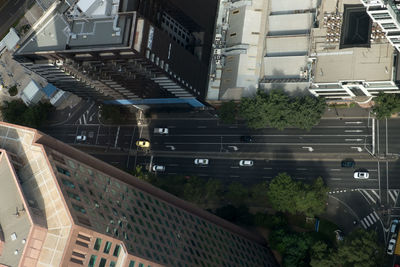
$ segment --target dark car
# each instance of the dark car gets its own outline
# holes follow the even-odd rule
[[[250,136],[241,136],[240,139],[241,142],[253,142],[253,138]]]
[[[354,160],[343,160],[341,163],[341,167],[346,168],[353,168],[355,167],[355,163]]]

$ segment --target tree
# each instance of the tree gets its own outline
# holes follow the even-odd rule
[[[379,93],[377,97],[374,100],[375,104],[372,110],[376,115],[377,119],[381,119],[389,117],[393,114],[400,111],[400,97],[396,94],[391,94]]]
[[[121,122],[121,107],[117,105],[104,105],[104,103],[101,107],[101,117],[106,120],[110,120],[115,123],[117,123]]]
[[[10,95],[10,96],[14,96],[18,94],[18,90],[16,85],[13,86],[8,89],[8,91]]]
[[[262,182],[251,187],[250,191],[251,196],[250,199],[254,206],[255,205],[263,207],[267,205],[268,199],[268,186],[266,182]]]
[[[323,213],[325,209],[325,205],[327,197],[328,188],[325,186],[321,177],[319,177],[314,181],[313,185],[304,184],[302,191],[295,197],[296,207],[297,212],[304,214],[307,216],[311,217],[315,215]]]
[[[299,193],[301,189],[298,183],[293,180],[290,176],[285,173],[280,173],[273,179],[269,185],[267,193],[270,205],[277,211],[288,212],[293,214],[297,212],[295,198]]]
[[[229,200],[234,206],[238,207],[242,205],[244,205],[245,201],[248,197],[249,193],[247,188],[244,187],[241,183],[237,182],[232,182],[228,187],[228,191],[225,196],[227,200]]]
[[[53,108],[51,104],[47,103],[40,103],[36,105],[28,107],[20,100],[14,100],[9,102],[6,101],[1,107],[1,111],[5,121],[12,123],[26,126],[30,127],[37,128],[46,120],[48,115],[52,108]]]
[[[341,246],[339,246],[337,253],[337,258],[343,267],[367,267],[382,266],[383,256],[383,246],[377,242],[377,236],[376,232],[372,231],[367,231],[363,229],[357,229],[350,234],[345,240]]]
[[[322,267],[320,266],[329,267],[334,267],[339,265],[339,261],[338,260],[336,251],[332,251],[334,250],[330,248],[328,248],[328,246],[325,242],[321,241],[318,241],[312,246],[311,251],[311,255],[310,266],[313,267]]]
[[[237,110],[236,103],[232,101],[228,101],[230,102],[226,102],[222,103],[222,104],[217,111],[218,111],[218,115],[222,122],[230,124],[234,123],[236,118]]]
[[[216,209],[215,214],[220,217],[231,222],[235,223],[239,223],[247,225],[252,225],[254,222],[254,217],[253,215],[249,213],[248,207],[241,205],[243,206],[236,207],[232,205],[227,205]]]
[[[324,99],[320,97],[318,98],[311,96],[306,96],[302,97],[299,97],[294,100],[291,107],[292,113],[290,124],[297,127],[301,129],[310,130],[313,126],[318,124],[323,113],[326,107],[326,103]]]
[[[256,95],[252,98],[242,98],[239,108],[241,116],[247,121],[247,125],[251,128],[256,129],[267,127],[268,119],[266,112],[267,106],[266,108],[267,95],[258,90]]]

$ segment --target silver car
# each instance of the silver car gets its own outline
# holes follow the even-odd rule
[[[368,179],[369,177],[369,173],[366,171],[356,171],[355,173],[354,171],[354,176],[352,176],[356,179]]]
[[[253,166],[253,161],[251,160],[240,160],[239,165],[242,166]]]
[[[387,254],[389,255],[393,255],[396,243],[396,239],[392,238],[389,242],[387,250]]]
[[[195,159],[194,162],[196,165],[208,165],[209,161],[208,159]]]
[[[164,172],[165,170],[165,166],[159,165],[154,165],[152,168],[153,171],[156,172]]]

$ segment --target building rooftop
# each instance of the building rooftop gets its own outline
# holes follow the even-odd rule
[[[270,8],[271,13],[277,12],[281,12],[297,10],[302,10],[311,9],[315,7],[317,2],[317,0],[304,0],[300,1],[286,0],[282,0],[278,1],[271,1],[271,10]]]
[[[297,36],[269,36],[266,40],[266,57],[278,56],[282,56],[295,55],[293,56],[302,55],[306,55],[308,54],[310,39],[308,35],[301,35]]]
[[[0,265],[4,264],[8,266],[18,266],[22,255],[24,252],[25,244],[32,226],[32,222],[30,216],[25,207],[25,201],[22,194],[20,185],[18,181],[17,176],[12,166],[6,151],[0,149],[0,204],[0,229],[5,240],[0,239],[0,243],[4,242],[2,251],[0,253]]]

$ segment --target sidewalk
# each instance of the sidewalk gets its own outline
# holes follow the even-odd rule
[[[366,108],[354,107],[350,108],[336,107],[327,107],[327,108],[323,115],[322,114],[322,119],[341,119],[345,118],[348,119],[352,118],[356,119],[357,118],[359,119],[364,118],[368,118],[370,113],[371,109]]]

